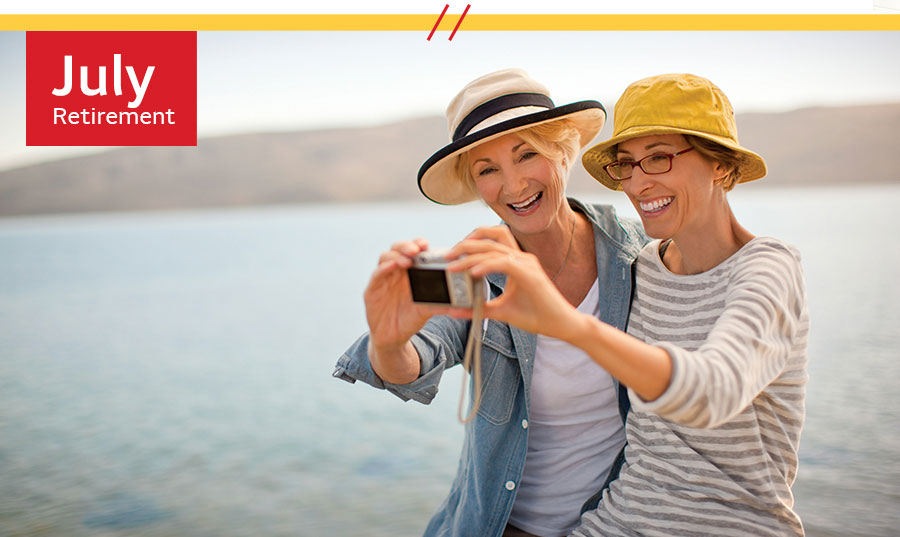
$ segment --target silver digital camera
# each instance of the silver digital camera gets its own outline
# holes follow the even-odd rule
[[[451,272],[446,270],[448,262],[443,255],[447,250],[430,250],[419,254],[413,259],[413,266],[407,269],[412,295],[413,302],[420,304],[443,305],[466,308],[473,308],[477,284],[483,285],[483,279],[474,280],[467,272]]]

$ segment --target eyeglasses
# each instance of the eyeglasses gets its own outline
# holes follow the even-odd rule
[[[673,158],[693,150],[693,147],[688,148],[673,154],[661,153],[647,156],[638,161],[618,161],[605,165],[604,169],[613,180],[620,181],[626,180],[632,177],[635,165],[640,166],[644,173],[651,175],[662,174],[671,170]]]

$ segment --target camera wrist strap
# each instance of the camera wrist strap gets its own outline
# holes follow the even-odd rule
[[[473,309],[470,328],[463,361],[462,385],[458,407],[458,418],[461,423],[466,424],[472,420],[480,407],[482,396],[481,367],[481,357],[483,322],[483,312],[485,301],[485,294],[486,282],[482,278],[473,288]],[[466,370],[471,374],[473,383],[473,402],[468,415],[463,419],[463,407],[466,396],[467,377]]]

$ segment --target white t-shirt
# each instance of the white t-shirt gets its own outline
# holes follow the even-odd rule
[[[556,537],[568,534],[578,526],[582,504],[600,489],[625,439],[624,427],[619,414],[616,389],[612,377],[583,351],[560,340],[538,335],[530,397],[530,415],[528,423],[528,444],[524,471],[509,520],[516,527],[542,537]],[[578,308],[581,312],[597,316],[599,307],[599,285],[596,280]]]

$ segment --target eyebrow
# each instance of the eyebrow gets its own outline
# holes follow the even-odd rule
[[[645,150],[649,150],[662,145],[667,146],[671,146],[673,145],[667,142],[659,141],[649,144],[643,148]],[[620,153],[631,154],[629,151],[622,149],[617,148],[617,154]]]
[[[520,147],[526,144],[526,143],[527,142],[523,141],[522,142],[514,146],[511,150],[511,152],[515,153]],[[490,159],[485,157],[485,158],[478,159],[472,162],[471,164],[473,165],[481,161],[490,162],[491,162]]]

